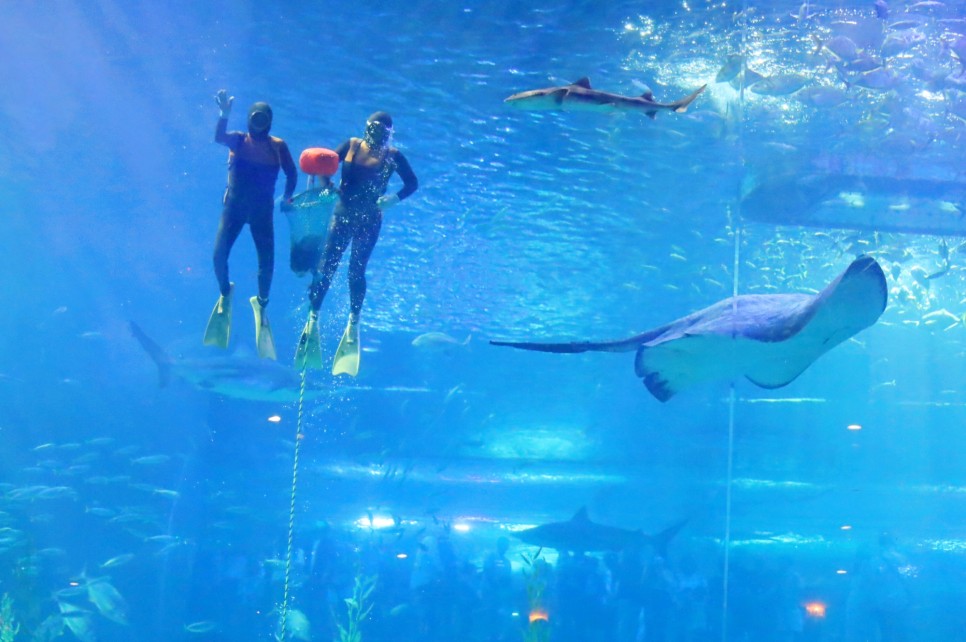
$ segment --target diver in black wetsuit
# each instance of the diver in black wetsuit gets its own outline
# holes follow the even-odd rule
[[[268,303],[274,268],[274,233],[273,218],[275,186],[280,168],[286,173],[286,184],[282,200],[282,209],[288,206],[297,183],[297,170],[285,140],[269,135],[272,122],[272,110],[266,102],[254,103],[248,112],[248,132],[227,132],[227,121],[233,100],[223,89],[214,96],[221,112],[216,126],[215,141],[229,147],[228,182],[223,201],[223,209],[214,247],[214,269],[221,294],[210,319],[204,343],[227,348],[229,339],[232,285],[228,273],[228,257],[232,247],[245,224],[249,226],[258,254],[258,296],[250,299],[256,318],[256,339],[260,356],[274,359],[274,348],[267,319],[263,312]]]
[[[301,366],[319,367],[317,316],[334,274],[346,249],[352,245],[348,270],[350,296],[350,315],[343,341],[349,345],[358,343],[358,322],[366,291],[366,267],[379,235],[384,210],[397,204],[417,190],[418,180],[404,155],[391,145],[393,126],[391,115],[379,110],[368,117],[363,138],[351,138],[340,145],[336,151],[342,164],[340,199],[334,209],[321,259],[309,290],[312,313],[301,338],[295,361]],[[385,195],[392,174],[398,174],[404,186],[395,194]],[[358,365],[357,361],[345,371],[354,375]]]
[[[405,157],[399,150],[390,146],[392,130],[392,118],[388,113],[379,111],[369,117],[363,139],[351,138],[343,143],[335,150],[343,164],[340,189],[341,197],[334,210],[321,261],[309,292],[313,310],[319,310],[344,252],[351,242],[352,248],[348,273],[350,293],[350,324],[357,324],[366,291],[365,268],[377,241],[382,222],[382,210],[397,204],[417,190],[418,180]],[[403,181],[403,187],[394,195],[384,195],[390,178],[395,171]]]

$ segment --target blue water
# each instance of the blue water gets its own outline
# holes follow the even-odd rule
[[[964,271],[962,143],[966,128],[966,8],[957,2],[889,2],[887,17],[877,17],[872,3],[571,2],[121,3],[6,3],[0,11],[0,117],[0,274],[0,593],[9,595],[22,640],[220,640],[272,640],[283,609],[290,613],[285,639],[337,640],[355,578],[378,576],[361,640],[519,640],[536,631],[526,590],[544,582],[551,640],[963,640],[966,575]],[[212,141],[221,87],[236,98],[229,128],[242,129],[248,104],[265,99],[275,109],[274,131],[297,153],[362,135],[366,117],[379,108],[393,113],[396,140],[420,179],[420,189],[387,214],[368,272],[361,373],[354,379],[309,371],[301,414],[292,355],[307,314],[306,280],[288,272],[288,223],[276,216],[276,270],[269,309],[280,359],[276,367],[254,359],[253,323],[243,300],[255,293],[255,252],[246,230],[230,255],[237,296],[230,360],[251,378],[226,396],[192,383],[191,376],[225,356],[200,344],[217,291],[210,258],[224,188],[226,150]],[[872,254],[886,271],[890,303],[876,324],[826,354],[787,387],[766,391],[743,379],[698,384],[662,404],[634,376],[633,353],[544,354],[490,347],[488,340],[570,341],[627,338],[733,295],[820,291],[859,254]],[[580,556],[524,544],[513,535],[524,527],[568,519],[583,506],[595,522],[654,534],[686,518],[662,566],[655,550]],[[570,83],[586,75],[598,89],[670,102],[709,85],[686,113],[526,113],[502,104],[513,92]],[[802,90],[768,95],[714,80],[730,54],[764,77],[794,74]],[[344,264],[323,307],[322,351],[334,353],[349,308]],[[157,369],[129,332],[133,320],[188,374],[159,388]],[[505,589],[494,589],[493,554],[499,537],[509,537]],[[446,333],[455,343],[420,348],[412,341],[428,332]],[[871,58],[882,75],[857,70]]]

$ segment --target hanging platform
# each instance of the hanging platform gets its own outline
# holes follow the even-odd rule
[[[742,214],[750,220],[779,225],[792,225],[948,236],[966,236],[966,184],[960,182],[919,179],[900,179],[885,177],[818,173],[771,178],[757,184],[747,191],[741,202]]]

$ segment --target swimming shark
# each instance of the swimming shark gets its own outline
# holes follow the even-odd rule
[[[300,376],[294,369],[281,365],[274,361],[258,358],[254,355],[225,354],[220,351],[218,355],[195,358],[176,359],[170,355],[145,333],[133,320],[129,325],[132,333],[157,366],[160,386],[165,387],[176,377],[199,389],[226,397],[247,400],[286,403],[299,400]],[[305,399],[321,396],[322,391],[316,388],[306,388]]]
[[[821,355],[876,322],[886,307],[888,287],[881,267],[871,256],[860,256],[823,290],[815,295],[801,294],[741,295],[723,300],[709,307],[633,337],[613,341],[550,343],[491,341],[492,345],[555,353],[579,353],[589,351],[623,352],[636,350],[635,371],[653,396],[663,403],[682,390],[699,382],[734,379],[743,376],[762,388],[780,388],[792,382]]]
[[[602,111],[633,110],[642,111],[651,118],[655,118],[659,110],[668,110],[679,113],[685,112],[689,104],[706,89],[706,84],[702,86],[687,97],[668,104],[655,102],[652,92],[648,90],[640,96],[625,96],[592,89],[589,78],[584,77],[568,85],[525,91],[511,95],[503,102],[524,110]]]
[[[602,525],[591,521],[588,517],[586,508],[582,507],[572,518],[566,521],[548,523],[514,533],[516,538],[528,544],[563,551],[586,552],[611,551],[620,551],[628,547],[650,545],[660,554],[665,555],[668,544],[685,524],[687,520],[681,521],[655,535],[649,535],[640,530],[634,530]]]

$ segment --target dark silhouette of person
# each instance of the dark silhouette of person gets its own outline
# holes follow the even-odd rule
[[[229,148],[227,185],[223,200],[223,209],[216,237],[213,257],[214,269],[220,292],[205,338],[205,344],[227,348],[230,334],[232,284],[229,279],[228,258],[232,247],[245,225],[249,226],[258,256],[258,295],[250,299],[256,318],[256,341],[261,357],[275,358],[273,342],[264,309],[268,304],[274,269],[274,230],[273,219],[275,186],[280,168],[286,174],[286,182],[282,199],[283,209],[289,204],[297,183],[297,170],[285,140],[270,135],[273,117],[271,107],[265,102],[255,102],[248,111],[247,132],[228,131],[227,126],[233,100],[225,90],[219,90],[215,96],[220,112],[216,127],[215,141]]]
[[[350,314],[344,340],[351,344],[358,342],[358,323],[366,292],[366,267],[378,239],[385,209],[394,206],[417,190],[418,180],[405,156],[392,145],[393,118],[385,111],[377,111],[368,117],[363,138],[349,138],[335,150],[342,164],[340,198],[334,209],[321,259],[309,290],[312,312],[301,338],[296,360],[312,367],[318,367],[318,312],[345,251],[351,246],[348,280],[350,293]],[[394,194],[386,195],[389,180],[395,172],[403,182],[402,188]],[[306,352],[312,355],[306,360]]]

